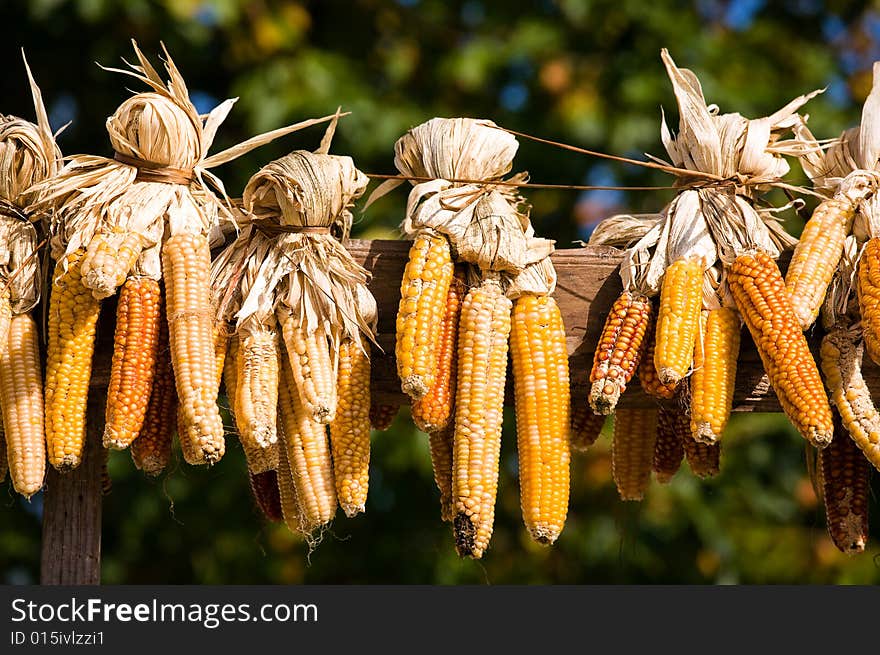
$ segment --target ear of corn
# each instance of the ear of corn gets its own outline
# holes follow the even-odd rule
[[[456,548],[460,556],[481,557],[492,535],[497,485],[509,336],[511,327],[511,303],[495,280],[486,280],[468,292],[462,306],[459,328],[458,359],[453,466],[454,529]]]
[[[607,318],[594,355],[594,361],[590,376],[591,388],[589,399],[590,405],[594,412],[601,415],[607,415],[613,412],[620,396],[625,390],[641,358],[645,333],[649,325],[652,311],[650,302],[646,296],[624,291],[615,302]]]
[[[456,381],[456,357],[458,326],[461,303],[466,291],[466,287],[463,277],[456,274],[449,286],[441,329],[441,333],[435,349],[436,362],[433,381],[426,394],[412,403],[412,418],[417,427],[423,432],[431,433],[445,428],[452,419]]]
[[[235,410],[234,404],[237,392],[237,368],[238,360],[239,338],[237,334],[231,334],[227,342],[227,349],[222,372],[222,381],[228,403],[228,410],[234,414]],[[279,369],[279,380],[280,378],[280,367]]]
[[[845,239],[850,230],[856,206],[847,198],[832,198],[819,204],[806,224],[794,251],[785,279],[786,287],[794,310],[802,329],[806,330],[815,322],[825,297],[829,285],[843,253]]]
[[[235,365],[236,369],[234,394],[230,393],[233,404],[235,421],[241,442],[246,451],[261,448],[267,448],[277,441],[276,419],[277,415],[280,357],[277,334],[266,325],[256,324],[240,331],[237,341]]]
[[[279,522],[283,520],[283,512],[276,470],[269,470],[259,474],[249,473],[250,488],[256,504],[266,519],[272,522]]]
[[[323,325],[319,325],[313,332],[298,324],[290,311],[282,308],[278,312],[295,389],[304,407],[311,415],[313,419],[323,424],[331,422],[335,414],[337,402],[335,378],[336,374],[334,362],[331,357],[327,334]]]
[[[657,430],[658,413],[656,407],[647,409],[618,409],[614,416],[614,428],[612,446],[612,476],[621,499],[627,501],[641,501],[650,481]]]
[[[299,532],[303,530],[303,519],[297,495],[296,481],[287,458],[287,450],[283,445],[285,441],[283,430],[283,420],[279,411],[279,424],[282,428],[279,432],[280,440],[282,447],[278,447],[278,465],[276,473],[276,480],[278,488],[282,519],[287,527],[293,532]]]
[[[448,522],[453,522],[453,498],[452,483],[454,426],[450,424],[444,429],[429,433],[429,446],[434,479],[440,493],[441,519]]]
[[[859,259],[857,293],[862,322],[862,326],[866,348],[869,356],[874,362],[880,364],[880,236],[868,240]]]
[[[755,254],[744,254],[737,257],[729,269],[728,283],[739,310],[753,338],[772,386],[784,411],[800,433],[816,447],[821,448],[830,442],[833,432],[831,411],[821,378],[786,292],[783,280],[775,261],[765,252],[759,251]]]
[[[652,463],[652,469],[658,482],[668,484],[680,468],[684,455],[682,442],[683,438],[690,439],[689,429],[690,425],[686,414],[681,408],[668,405],[661,405],[658,410],[657,417],[657,430]],[[684,415],[686,433],[682,435],[678,427],[682,419]]]
[[[369,418],[370,396],[370,362],[367,354],[353,340],[345,339],[340,345],[338,378],[338,405],[336,415],[330,426],[330,434],[336,493],[339,505],[349,518],[365,510],[369,481],[370,443],[370,423]]]
[[[682,258],[670,265],[664,273],[661,291],[655,338],[654,363],[661,384],[675,385],[687,374],[691,367],[695,342],[699,329],[698,324],[702,300],[703,267],[700,258]]]
[[[437,358],[437,348],[443,328],[443,321],[446,310],[448,292],[454,272],[449,243],[445,236],[424,232],[414,239],[401,283],[401,296],[396,323],[396,354],[397,368],[402,390],[414,399],[423,397],[433,385]]]
[[[837,325],[822,339],[821,352],[821,366],[831,398],[849,435],[870,463],[880,471],[880,416],[874,404],[869,390],[862,375],[861,368],[863,356],[863,345],[857,341],[857,335],[843,325]]]
[[[382,431],[387,430],[392,424],[400,408],[398,404],[384,404],[373,401],[370,407],[370,418],[371,428],[375,430]]]
[[[138,435],[144,423],[155,371],[161,315],[161,290],[158,281],[142,277],[133,277],[126,281],[119,295],[110,379],[107,395],[103,441],[105,448],[123,449],[129,446]]]
[[[644,338],[644,352],[640,358],[637,370],[638,379],[645,393],[655,398],[662,399],[670,399],[674,397],[676,389],[676,384],[665,384],[661,382],[655,366],[656,326],[656,321],[651,321]]]
[[[157,343],[155,372],[144,421],[138,436],[131,445],[131,456],[136,467],[151,476],[159,476],[171,460],[172,440],[175,429],[177,413],[177,395],[174,381],[168,337],[168,330],[163,311],[161,316]]]
[[[0,349],[0,402],[6,447],[6,458],[13,486],[17,492],[29,498],[42,487],[45,473],[46,461],[46,450],[43,427],[44,411],[37,325],[29,313],[12,316],[5,340]]]
[[[114,235],[110,237],[104,234],[97,234],[90,242],[83,259],[81,268],[83,285],[90,290],[95,298],[100,300],[113,295],[124,282],[143,249],[143,240],[138,233],[128,232],[123,235]]]
[[[712,444],[698,442],[692,438],[683,438],[681,441],[685,454],[686,459],[693,474],[700,478],[704,479],[713,477],[719,474],[720,470],[720,461],[721,443],[719,442]]]
[[[527,294],[518,298],[513,305],[511,336],[511,352],[513,364],[521,506],[526,527],[533,539],[540,543],[552,544],[562,531],[567,516],[570,484],[570,457],[569,434],[570,425],[569,368],[564,325],[557,303],[552,297]]]
[[[326,426],[315,421],[310,412],[306,410],[296,390],[288,368],[284,365],[279,388],[279,406],[283,429],[283,443],[279,448],[279,466],[286,462],[294,483],[300,524],[297,529],[309,535],[332,521],[337,506],[332,461]],[[279,478],[284,474],[279,470]]]
[[[868,537],[868,496],[870,488],[870,464],[841,425],[829,446],[818,453],[826,515],[827,529],[836,547],[844,553],[853,554],[864,551]]]
[[[73,469],[80,464],[85,433],[85,420],[96,325],[101,305],[82,284],[79,267],[84,251],[79,250],[57,264],[53,277],[48,316],[48,342],[45,387],[45,434],[49,461],[52,466],[61,471]]]
[[[575,452],[586,452],[595,442],[601,433],[606,417],[594,413],[586,402],[574,404],[571,410],[570,433],[570,449]]]
[[[8,470],[7,450],[6,445],[5,435],[3,431],[2,418],[2,410],[0,410],[0,483],[6,482],[5,481]]]
[[[740,322],[736,311],[730,308],[724,307],[703,312],[700,321],[700,336],[697,340],[694,352],[694,370],[690,381],[691,403],[690,410],[691,418],[690,431],[694,439],[708,443],[714,443],[720,439],[729,419],[732,408],[738,357],[740,345]]]
[[[169,237],[162,246],[162,262],[166,293],[166,308],[169,327],[170,345],[179,404],[180,423],[183,431],[178,435],[182,445],[183,440],[190,441],[183,450],[186,461],[191,464],[216,463],[225,453],[224,429],[217,402],[219,387],[219,375],[216,369],[214,324],[210,301],[210,250],[207,236],[183,233]]]

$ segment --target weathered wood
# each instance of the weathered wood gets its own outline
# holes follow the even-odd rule
[[[101,472],[102,464],[101,444],[104,421],[104,403],[106,396],[94,388],[90,394],[87,412],[87,432],[82,463],[75,470],[62,474],[49,467],[44,498],[41,567],[41,585],[94,585],[100,583],[102,496]]]
[[[565,321],[572,379],[573,393],[585,398],[594,349],[609,309],[622,289],[618,273],[622,251],[606,246],[556,250],[552,257],[558,276],[556,297]],[[406,403],[408,398],[400,392],[394,359],[394,326],[399,298],[399,285],[408,253],[408,243],[404,241],[352,241],[348,245],[353,257],[373,274],[371,288],[377,300],[379,316],[379,343],[385,353],[374,353],[372,385],[374,394],[382,402]],[[744,328],[734,402],[734,411],[782,411],[763,371],[759,357],[748,334]],[[621,399],[620,407],[647,407],[656,401],[644,394],[635,379]],[[875,393],[880,393],[880,370],[866,359],[864,376]],[[818,339],[811,336],[811,345],[818,353]],[[787,254],[780,262],[784,271],[788,261]]]

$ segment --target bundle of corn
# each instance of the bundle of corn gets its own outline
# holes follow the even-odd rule
[[[865,254],[858,262],[858,275],[866,284],[859,286],[859,300],[863,314],[866,344],[873,361],[880,361],[880,311],[873,310],[876,304],[871,270],[878,260],[877,253],[880,249],[880,197],[876,194],[880,180],[880,129],[877,122],[880,117],[880,62],[874,64],[872,91],[864,103],[860,125],[846,130],[824,150],[804,124],[797,127],[797,135],[806,147],[800,158],[803,169],[826,199],[819,203],[805,226],[786,275],[786,286],[803,329],[810,327],[817,318],[828,288],[843,254],[846,236],[853,234],[861,245],[866,241]]]
[[[0,446],[3,451],[3,477],[8,467],[16,491],[29,498],[42,487],[45,473],[45,445],[43,429],[43,398],[37,326],[30,312],[39,300],[41,279],[39,262],[36,217],[25,209],[40,197],[33,187],[55,175],[61,164],[61,154],[54,141],[40,92],[25,61],[37,119],[37,124],[16,117],[0,115],[0,405],[2,409],[3,435]]]
[[[635,348],[644,318],[625,329],[624,321],[629,314],[647,315],[647,308],[624,312],[633,302],[631,290],[635,285],[643,295],[660,295],[654,362],[659,380],[670,385],[693,372],[692,437],[710,445],[718,441],[730,411],[738,347],[739,322],[734,305],[749,328],[783,409],[804,437],[819,447],[828,443],[832,434],[830,406],[774,259],[795,241],[781,230],[772,210],[756,210],[759,195],[772,186],[790,188],[781,178],[790,170],[783,154],[802,154],[806,148],[801,139],[782,140],[783,134],[804,123],[797,111],[813,94],[802,96],[767,118],[749,120],[736,113],[719,115],[707,106],[698,81],[691,71],[678,68],[664,49],[662,57],[673,86],[680,112],[679,133],[674,136],[664,121],[660,135],[672,163],[659,165],[675,175],[681,191],[664,211],[664,219],[627,251],[620,270],[626,292],[612,312],[595,359],[600,366],[612,351],[623,364],[639,358]],[[603,395],[605,388],[594,389],[597,407],[606,411],[617,401],[610,384],[612,395]],[[629,350],[613,343],[618,332]]]
[[[343,245],[352,223],[351,205],[366,189],[367,178],[348,157],[327,154],[333,123],[318,152],[296,151],[265,166],[249,180],[243,195],[244,218],[239,236],[214,261],[211,284],[218,298],[218,321],[235,323],[225,384],[251,475],[276,470],[284,520],[288,527],[310,536],[318,533],[332,520],[338,504],[349,518],[365,510],[370,456],[370,341],[374,340],[377,304],[367,287],[370,275],[354,261]]]
[[[215,463],[224,453],[223,425],[216,402],[220,379],[215,375],[209,280],[211,235],[217,236],[220,216],[225,210],[219,197],[225,195],[222,184],[209,170],[275,138],[319,121],[308,121],[260,135],[217,154],[207,155],[218,129],[235,102],[230,98],[202,117],[189,98],[186,84],[166,51],[165,68],[170,80],[167,84],[134,44],[139,64],[118,72],[130,75],[153,90],[131,96],[106,122],[115,158],[75,155],[55,178],[41,186],[36,209],[54,211],[50,227],[50,246],[55,262],[48,318],[48,358],[45,388],[46,415],[45,426],[50,463],[62,472],[80,465],[95,329],[102,300],[121,288],[104,436],[104,446],[119,449],[129,446],[143,427],[154,376],[162,297],[159,280],[165,278],[164,294],[176,388],[180,401],[180,434],[186,459],[192,464]]]
[[[480,558],[490,542],[493,527],[508,350],[512,349],[516,407],[521,501],[525,524],[532,538],[541,543],[553,543],[562,530],[567,513],[569,485],[569,412],[568,359],[561,313],[552,295],[556,276],[549,258],[554,242],[535,237],[524,202],[515,188],[527,178],[522,173],[505,180],[518,146],[516,139],[489,121],[435,118],[411,130],[395,144],[395,164],[403,176],[414,181],[401,231],[413,241],[402,285],[397,324],[396,358],[402,390],[413,398],[413,417],[420,428],[429,433],[435,476],[441,492],[441,514],[452,522],[459,555]],[[384,194],[396,181],[376,191]]]

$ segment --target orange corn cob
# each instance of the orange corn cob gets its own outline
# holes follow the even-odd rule
[[[129,446],[138,435],[144,423],[155,371],[161,315],[161,290],[158,281],[143,277],[132,277],[126,281],[119,295],[111,372],[106,406],[103,442],[105,448],[123,449]]]
[[[845,238],[849,234],[856,207],[852,201],[844,197],[835,197],[819,204],[806,224],[795,248],[785,279],[786,286],[794,311],[803,330],[809,328],[816,320],[830,283],[843,253]]]
[[[282,506],[278,483],[277,473],[274,469],[259,474],[249,473],[250,488],[256,504],[266,519],[272,522],[279,522],[283,520]]]
[[[660,380],[654,363],[655,355],[655,343],[656,322],[652,320],[644,339],[644,352],[640,359],[637,370],[637,374],[642,388],[648,395],[660,399],[670,399],[674,397],[676,389],[676,384],[663,384]]]
[[[590,376],[591,388],[589,399],[590,405],[595,413],[605,415],[612,413],[637,367],[642,353],[644,336],[650,321],[652,308],[646,296],[624,291],[615,302],[608,316],[594,356],[594,362]]]
[[[460,556],[481,557],[488,545],[493,530],[508,348],[508,339],[511,328],[511,301],[506,297],[497,281],[489,279],[469,291],[463,302],[460,319],[458,345],[458,361],[453,462],[454,533],[457,552]]]
[[[166,304],[172,360],[179,402],[180,423],[183,429],[178,438],[189,442],[183,450],[186,461],[191,464],[216,463],[225,453],[224,429],[217,402],[219,378],[216,368],[214,340],[214,323],[212,315],[209,280],[210,276],[210,250],[207,236],[183,233],[169,237],[162,246],[162,263],[166,294]]]
[[[46,455],[43,427],[44,411],[37,325],[30,314],[20,314],[11,318],[5,341],[0,348],[0,402],[5,440],[6,459],[13,485],[17,492],[29,498],[42,487],[45,473]]]
[[[382,431],[387,430],[392,424],[400,408],[398,404],[383,404],[372,401],[370,408],[370,418],[371,428],[375,430]]]
[[[798,431],[817,448],[825,447],[832,439],[833,429],[830,405],[819,373],[786,292],[783,279],[775,261],[764,251],[738,256],[729,269],[728,280],[733,297],[758,349],[766,372],[784,411]]]
[[[448,292],[454,272],[449,243],[445,236],[424,232],[414,239],[401,283],[401,296],[396,323],[396,354],[397,368],[402,390],[414,399],[420,398],[428,392],[434,381],[437,357],[437,348],[443,328]]]
[[[50,465],[61,471],[73,469],[80,464],[85,434],[85,420],[96,325],[101,305],[81,283],[80,264],[84,251],[78,250],[57,264],[54,273],[48,313],[48,340],[45,387],[45,435]]]
[[[662,283],[655,338],[654,363],[660,383],[674,385],[686,375],[691,368],[695,342],[699,329],[698,324],[702,300],[703,265],[700,258],[683,258],[676,261],[665,270]]]
[[[570,434],[570,449],[575,452],[585,452],[593,445],[600,435],[607,416],[595,414],[585,401],[574,405],[571,411]]]
[[[526,527],[531,537],[539,543],[552,544],[562,531],[567,516],[570,484],[570,448],[569,443],[570,411],[568,359],[564,323],[555,299],[548,296],[524,295],[516,300],[513,307],[510,345],[513,364],[521,506]]]
[[[435,349],[436,363],[433,382],[426,394],[412,403],[412,417],[415,424],[421,431],[429,433],[443,429],[449,424],[453,415],[453,411],[456,380],[456,356],[458,325],[461,302],[467,290],[463,275],[457,273],[449,287],[440,336]]]
[[[864,348],[856,332],[843,325],[836,325],[822,340],[820,355],[822,371],[825,377],[825,382],[834,404],[848,433],[870,463],[880,471],[880,416],[874,404],[861,371]]]
[[[737,365],[740,345],[740,322],[736,311],[731,308],[720,308],[703,312],[700,321],[700,336],[697,340],[694,353],[694,371],[690,381],[691,403],[690,407],[691,419],[691,438],[708,443],[714,443],[720,439],[729,419],[732,408]]]
[[[347,517],[352,517],[365,510],[369,481],[370,443],[370,423],[369,418],[370,396],[370,361],[368,355],[352,340],[346,339],[340,344],[339,365],[337,380],[339,400],[336,415],[330,426],[331,447],[337,500]]]
[[[434,479],[440,493],[441,519],[448,522],[452,522],[453,516],[452,477],[454,425],[450,424],[444,429],[429,433],[429,445]]]
[[[868,536],[868,496],[870,489],[870,464],[842,426],[838,425],[838,429],[830,445],[818,453],[826,515],[827,527],[832,540],[839,550],[848,554],[864,552]]]
[[[682,442],[683,438],[691,439],[689,432],[690,423],[685,412],[681,412],[681,408],[668,405],[663,405],[658,408],[657,423],[657,434],[654,448],[652,468],[655,474],[657,481],[663,484],[669,483],[680,468],[684,455]],[[682,435],[678,425],[682,422],[682,416],[685,424],[685,434]]]
[[[876,237],[868,240],[864,248],[858,264],[858,298],[865,344],[869,357],[876,363],[880,364],[880,238]]]
[[[658,412],[656,408],[648,409],[619,409],[615,412],[612,448],[612,476],[621,499],[627,501],[638,501],[642,500],[650,480],[657,429]]]
[[[130,447],[133,462],[138,469],[151,476],[159,476],[170,461],[173,435],[175,430],[177,414],[177,395],[174,381],[168,337],[168,329],[163,310],[160,305],[161,313],[159,331],[157,340],[155,373],[143,425],[138,436]]]

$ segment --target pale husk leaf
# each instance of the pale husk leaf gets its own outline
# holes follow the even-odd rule
[[[660,213],[632,214],[615,215],[604,219],[599,223],[591,234],[587,245],[604,245],[621,248],[628,247],[643,237],[655,224],[664,219],[665,211]]]

